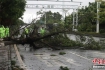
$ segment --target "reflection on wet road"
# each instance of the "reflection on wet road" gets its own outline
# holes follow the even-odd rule
[[[105,59],[105,56],[102,55],[105,55],[105,52],[98,51],[86,50],[71,49],[67,50],[69,49],[61,50],[49,50],[48,48],[44,48],[36,50],[32,52],[29,51],[29,47],[26,45],[24,46],[27,46],[26,51],[25,48],[23,46],[19,45],[18,46],[20,49],[20,54],[22,54],[23,55],[25,59],[24,58],[24,63],[25,63],[28,70],[59,70],[59,67],[62,66],[70,68],[70,70],[90,70],[88,69],[97,70],[105,70],[105,69],[92,69],[93,64],[92,61],[94,58],[101,58]],[[66,54],[64,55],[59,55],[59,52],[66,52]]]

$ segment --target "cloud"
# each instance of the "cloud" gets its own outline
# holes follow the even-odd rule
[[[36,17],[36,15],[34,14],[25,14],[21,17],[23,17],[23,21],[26,23],[30,23],[32,20],[33,19],[37,18]]]

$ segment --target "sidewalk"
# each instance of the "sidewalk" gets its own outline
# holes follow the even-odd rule
[[[3,44],[2,39],[0,39],[0,70],[8,70],[8,66],[9,68],[8,63],[8,49],[5,45],[4,47],[4,42]]]

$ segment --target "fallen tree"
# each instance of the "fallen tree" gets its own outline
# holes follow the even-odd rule
[[[65,28],[61,30],[62,29],[58,30],[54,31],[56,32],[51,32],[46,34],[43,36],[39,36],[37,30],[38,32],[38,27],[34,24],[36,23],[32,23],[35,21],[34,20],[30,23],[32,24],[29,24],[27,25],[23,28],[18,29],[12,34],[11,33],[10,37],[6,38],[3,39],[3,41],[5,45],[16,44],[20,44],[25,45],[23,44],[28,44],[31,46],[29,47],[34,47],[35,49],[40,46],[36,44],[38,43],[36,42],[40,42],[40,43],[52,48],[54,48],[54,45],[53,47],[54,43],[53,45],[49,43],[50,41],[49,39],[49,42],[45,42],[43,41],[47,40],[47,38],[53,39],[52,38],[53,36],[60,35],[60,34],[65,35],[65,40],[66,38],[66,34],[71,34],[83,36],[87,36],[100,37],[104,37],[105,39],[105,35],[103,34],[94,34],[84,33],[76,32],[69,30],[65,29]],[[29,25],[33,25],[31,26],[35,25],[34,26],[33,30],[29,35],[28,37],[24,38],[15,38],[13,37],[16,33],[17,32],[22,29],[24,29],[24,28],[29,26]],[[58,45],[59,44],[62,43],[59,39]],[[59,47],[62,45],[59,46],[55,44],[55,46]],[[69,43],[72,42],[71,40]],[[79,45],[78,43],[77,45]],[[43,47],[45,47],[44,45]]]

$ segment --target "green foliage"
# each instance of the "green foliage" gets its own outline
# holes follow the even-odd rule
[[[59,52],[59,55],[65,55],[67,53],[63,52]]]
[[[89,68],[89,70],[92,70],[92,68]]]
[[[44,55],[42,54],[33,54],[36,55]]]
[[[12,60],[11,63],[12,68],[11,66],[12,70],[23,70],[25,69],[21,68],[20,67],[16,65],[16,61]]]
[[[93,38],[90,38],[90,40],[89,38],[87,42],[84,46],[85,49],[97,50],[101,50],[102,48],[102,46],[98,43],[100,42],[96,42]]]
[[[39,19],[41,20],[36,21],[40,23],[40,21],[45,21],[45,13],[46,13],[46,20],[47,18],[46,22],[47,24],[60,23],[61,21],[61,19],[62,15],[58,12],[56,12],[52,13],[51,11],[47,11],[49,12],[42,12],[43,16]],[[39,12],[40,12],[40,11],[39,10]]]
[[[104,50],[105,48],[105,39],[100,39],[99,44],[100,45],[102,50]]]
[[[15,21],[17,21],[23,14],[25,10],[26,1],[24,0],[1,0],[0,3],[0,24],[4,25],[5,26],[9,26],[11,24],[15,23]]]
[[[80,38],[81,42],[86,41],[86,37],[84,36],[80,36]]]
[[[57,56],[55,54],[51,54],[50,56]]]
[[[79,46],[83,46],[83,44],[78,41],[74,41],[69,39],[66,35],[64,37],[63,34],[59,34],[59,35],[52,36],[51,38],[48,38],[44,41],[47,43],[53,46],[55,46],[63,48],[75,48]]]
[[[8,27],[10,28],[10,34],[12,34],[12,33],[16,32],[15,35],[18,35],[19,34],[19,29],[20,29],[20,27],[21,27],[26,24],[21,19],[18,19],[15,21],[15,24],[12,25]],[[11,33],[11,32],[13,32]],[[18,31],[17,30],[18,30]],[[17,31],[17,32],[16,31]]]
[[[12,60],[11,63],[11,65],[15,66],[16,65],[16,61]]]
[[[97,3],[95,2],[91,3],[89,3],[89,6],[87,6],[83,7],[78,10],[78,23],[79,23],[78,27],[77,27],[79,31],[84,32],[96,32],[96,27],[97,13]],[[100,32],[103,33],[105,32],[105,26],[104,28],[105,24],[105,2],[101,2],[99,12],[100,19],[99,17],[100,25]],[[68,25],[69,23],[69,25],[73,23],[72,20],[73,22],[73,12],[72,14],[66,17],[66,21]]]
[[[94,26],[90,23],[86,24],[88,23],[83,23],[78,26],[78,31],[85,32],[90,32],[94,31],[94,28],[91,26]]]
[[[58,70],[71,70],[67,67],[60,66],[60,69]]]
[[[61,44],[63,47],[66,47],[71,48],[69,47],[73,48],[78,46],[82,46],[83,44],[81,42],[77,41],[70,40],[66,35],[62,37],[61,40],[62,41]]]

